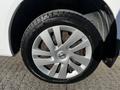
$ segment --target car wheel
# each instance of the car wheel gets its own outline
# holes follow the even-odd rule
[[[33,74],[39,78],[48,82],[55,83],[72,83],[77,81],[82,80],[88,76],[95,70],[98,65],[100,61],[99,56],[99,51],[102,40],[95,26],[89,21],[81,15],[79,13],[69,10],[54,10],[41,15],[32,22],[28,27],[24,33],[21,44],[21,51],[23,59],[24,62],[27,67]]]

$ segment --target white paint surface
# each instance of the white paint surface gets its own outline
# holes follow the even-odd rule
[[[0,0],[0,55],[12,56],[10,49],[9,38],[9,28],[12,17],[15,11],[22,1],[23,0]]]

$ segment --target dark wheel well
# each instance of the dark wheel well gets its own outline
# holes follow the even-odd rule
[[[24,0],[24,1],[20,6],[15,15],[12,22],[11,23],[10,33],[10,37],[11,49],[13,53],[13,55],[17,53],[19,51],[20,47],[21,39],[25,30],[30,23],[38,16],[48,11],[58,9],[68,9],[76,11],[84,15],[91,21],[92,21],[94,25],[94,23],[97,23],[100,25],[97,29],[98,29],[103,39],[105,38],[110,30],[111,24],[114,20],[114,18],[112,14],[109,12],[111,12],[109,8],[107,6],[103,1],[104,0],[75,0],[77,1],[71,0]],[[90,17],[91,15],[95,16],[97,19],[95,20],[93,19],[95,18]],[[99,27],[102,27],[103,30],[99,29]],[[103,20],[104,22],[103,24],[102,22]],[[105,24],[103,25],[105,26],[101,26],[101,25]],[[104,18],[105,17],[107,18]],[[108,22],[109,21],[111,22]],[[97,22],[96,21],[97,20]]]

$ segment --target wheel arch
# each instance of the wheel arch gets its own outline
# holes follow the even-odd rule
[[[12,55],[14,55],[19,51],[20,47],[21,39],[23,34],[25,30],[32,20],[44,12],[48,10],[42,10],[44,9],[40,10],[35,9],[39,7],[38,6],[37,2],[34,2],[34,0],[24,0],[18,7],[15,12],[11,20],[9,30],[9,39],[10,37],[9,41],[11,49]]]
[[[100,29],[98,30],[101,35],[101,36],[103,39],[104,42],[110,31],[111,23],[115,23],[114,19],[115,20],[113,15],[110,9],[104,1],[100,0],[81,0],[80,5],[78,3],[80,0],[76,0],[76,2],[72,0],[69,0],[69,2],[67,2],[63,0],[54,0],[50,2],[49,0],[35,0],[37,1],[31,0],[24,0],[24,2],[22,2],[20,6],[17,10],[13,18],[13,22],[12,20],[11,25],[9,32],[10,36],[10,40],[11,50],[13,53],[13,55],[17,53],[19,51],[20,47],[21,39],[24,32],[27,27],[30,23],[30,22],[34,20],[34,18],[35,18],[43,13],[44,13],[50,10],[59,9],[68,9],[76,11],[82,14],[89,20],[96,23],[97,22],[90,17],[91,16],[96,16],[97,19],[98,17],[97,23],[101,25],[101,23],[98,21],[101,19],[105,22],[103,23],[102,22],[102,26],[104,24],[105,25],[101,27],[103,28],[102,32]],[[117,28],[114,25],[113,29]],[[71,7],[71,4],[73,4],[73,7]],[[72,1],[74,2],[76,3],[72,3]],[[51,4],[53,5],[49,5],[49,3]],[[105,18],[106,16],[107,18],[107,19]],[[38,9],[39,8],[41,9]],[[95,12],[97,13],[94,13]]]

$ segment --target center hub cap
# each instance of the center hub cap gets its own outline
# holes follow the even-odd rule
[[[62,59],[66,58],[66,54],[62,51],[60,51],[57,53],[57,57],[61,59]]]

